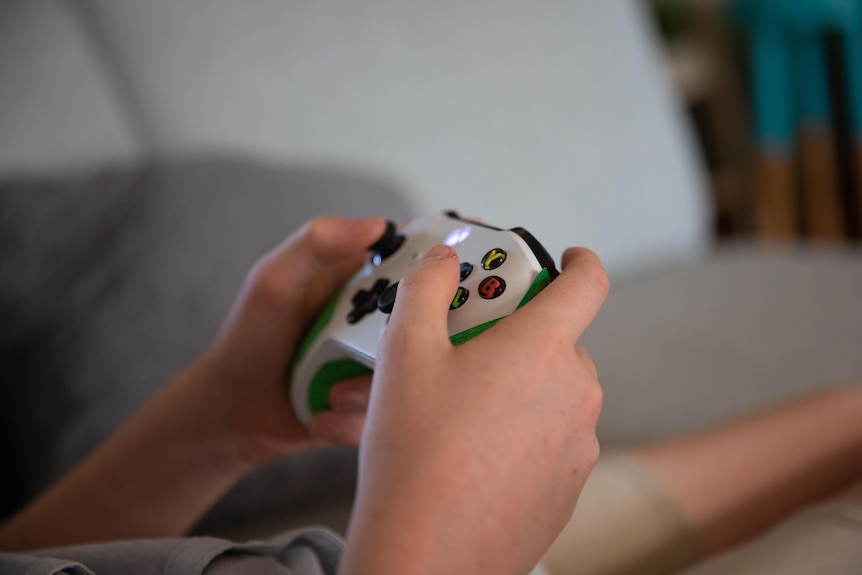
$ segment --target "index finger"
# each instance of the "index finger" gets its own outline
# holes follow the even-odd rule
[[[506,319],[510,329],[522,330],[526,333],[540,326],[553,330],[560,330],[576,341],[592,321],[607,298],[610,286],[607,275],[597,255],[587,248],[569,248],[562,256],[562,270],[558,277],[531,301]]]

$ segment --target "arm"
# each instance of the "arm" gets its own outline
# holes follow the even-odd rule
[[[23,549],[121,538],[181,535],[243,475],[266,461],[317,445],[325,438],[356,444],[364,417],[348,400],[352,391],[368,386],[368,382],[352,381],[332,389],[333,412],[314,420],[310,433],[296,420],[283,386],[283,378],[304,328],[334,292],[359,267],[366,247],[381,236],[385,223],[379,217],[352,221],[336,218],[314,220],[260,260],[252,270],[235,305],[211,347],[159,391],[122,427],[80,464],[24,510],[0,528],[0,550]]]
[[[358,573],[525,573],[534,567],[571,515],[580,492],[598,454],[595,426],[602,401],[594,364],[576,341],[603,303],[608,290],[607,278],[596,256],[585,250],[568,250],[561,275],[535,299],[485,333],[457,348],[448,343],[447,311],[459,277],[458,262],[451,249],[440,246],[400,282],[396,304],[380,350],[371,393],[369,416],[361,446],[359,487],[341,570],[343,575]]]

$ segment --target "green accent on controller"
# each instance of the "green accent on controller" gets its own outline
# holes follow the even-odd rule
[[[541,272],[537,276],[524,296],[518,306],[518,310],[535,297],[535,296],[551,283],[550,271],[546,268],[543,268]]]
[[[456,346],[460,345],[477,336],[499,322],[503,318],[498,318],[479,325],[453,335],[449,338],[451,343]]]
[[[312,413],[316,413],[330,408],[329,399],[329,392],[334,383],[350,378],[372,373],[370,368],[351,359],[341,359],[328,362],[320,367],[310,382],[308,390],[308,404]]]
[[[540,292],[551,283],[550,273],[547,268],[543,268],[534,280],[517,307],[518,310],[531,300]],[[450,341],[453,345],[458,346],[475,337],[490,328],[503,318],[498,318],[450,336]]]
[[[341,297],[340,291],[330,302],[327,306],[317,318],[306,334],[297,351],[294,360],[294,364],[298,364],[303,358],[310,348],[313,343],[325,328],[329,322]]]

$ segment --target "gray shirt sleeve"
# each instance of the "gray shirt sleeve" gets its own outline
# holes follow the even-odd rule
[[[251,572],[262,575],[335,575],[343,546],[339,536],[329,530],[314,528],[284,534],[268,541],[240,544],[221,539],[204,537],[120,541],[41,550],[25,554],[0,554],[0,575],[12,574],[41,575],[231,575]]]

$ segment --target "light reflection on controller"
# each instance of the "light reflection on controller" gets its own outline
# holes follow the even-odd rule
[[[460,244],[468,238],[472,231],[472,226],[463,226],[465,227],[458,228],[450,232],[443,241],[442,243],[450,247],[454,247]]]

